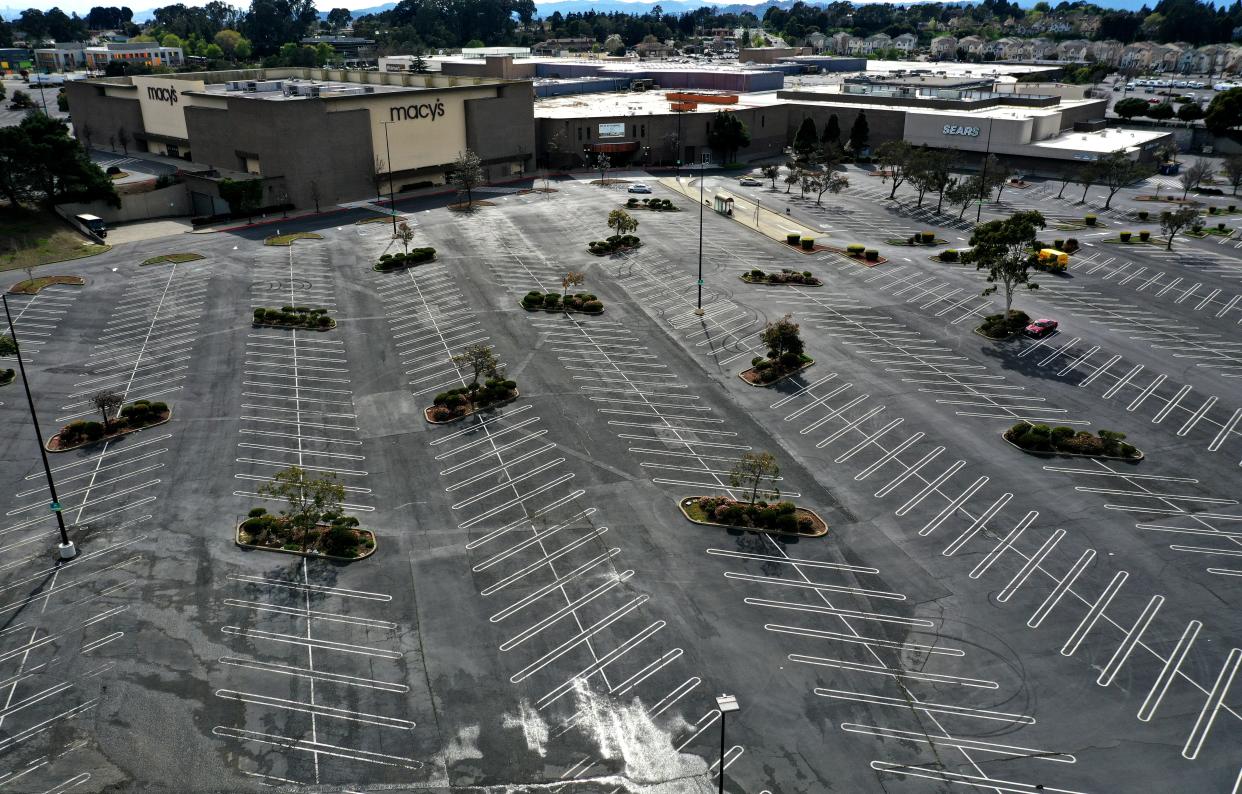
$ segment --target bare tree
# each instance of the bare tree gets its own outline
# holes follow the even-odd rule
[[[122,147],[124,154],[128,156],[128,144],[131,140],[128,132],[125,127],[120,127],[117,132],[116,138]]]
[[[414,237],[414,232],[407,222],[402,221],[397,227],[393,238],[400,240],[403,246],[403,252],[408,254],[408,248]]]
[[[89,123],[84,123],[81,129],[81,135],[88,151],[91,147],[94,130]]]
[[[321,198],[319,186],[316,180],[312,180],[309,185],[310,196],[315,206],[315,211],[317,215],[320,211],[320,198]]]
[[[843,175],[831,172],[821,174],[815,186],[816,194],[816,202],[817,206],[822,206],[822,197],[826,191],[836,195],[849,186],[849,181],[847,177]]]
[[[1182,174],[1179,181],[1183,189],[1183,200],[1185,200],[1190,190],[1199,188],[1205,180],[1212,176],[1213,170],[1210,163],[1200,158],[1195,160]]]
[[[606,178],[608,170],[611,168],[611,161],[607,156],[601,153],[602,154],[598,154],[594,162],[594,168],[600,171],[600,178],[601,184],[606,184]]]
[[[124,397],[121,393],[105,390],[94,394],[91,398],[91,402],[101,413],[105,430],[111,430],[112,421],[124,402]]]
[[[762,176],[770,180],[772,190],[776,190],[776,181],[780,174],[780,166],[774,164],[765,166],[762,169]]]
[[[459,192],[466,194],[467,204],[468,209],[473,207],[472,190],[483,182],[482,162],[478,155],[472,151],[467,150],[459,154],[452,167],[452,182]]]
[[[766,452],[755,453],[745,452],[734,464],[729,476],[731,486],[741,489],[750,491],[749,502],[752,506],[757,499],[762,485],[766,482],[773,484],[770,489],[764,489],[766,493],[772,493],[779,498],[779,489],[774,485],[780,476],[780,469],[774,456]]]
[[[1242,155],[1234,155],[1226,158],[1223,164],[1223,172],[1232,188],[1232,195],[1236,196],[1240,185],[1242,185]]]
[[[579,272],[568,271],[562,279],[563,296],[567,295],[569,288],[575,286],[580,286],[584,283],[585,275]]]

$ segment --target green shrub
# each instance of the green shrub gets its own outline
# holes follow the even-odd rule
[[[788,232],[786,236],[786,241],[788,245],[795,246],[799,245],[801,235],[798,233],[792,232]]]
[[[1123,231],[1119,233],[1119,239],[1124,243],[1129,243],[1131,240],[1132,232],[1128,231]]]
[[[354,530],[341,525],[333,525],[328,529],[323,538],[322,543],[325,553],[336,556],[352,556],[356,542]]]
[[[1095,226],[1098,220],[1097,216],[1093,214],[1089,214],[1084,217],[1084,221],[1087,226]]]
[[[947,249],[941,252],[940,257],[941,260],[947,262],[957,262],[959,257],[958,251],[954,249]]]
[[[755,268],[750,271],[750,277],[756,280],[760,280],[764,279],[766,275],[764,271],[758,268]]]
[[[387,261],[393,258],[391,254],[384,254],[380,256],[380,261],[383,262]]]
[[[806,251],[813,251],[815,243],[815,238],[801,237],[801,248]]]
[[[868,261],[878,261],[879,257],[879,252],[875,249],[866,249],[864,253],[865,259]]]
[[[920,239],[922,243],[927,244],[931,244],[935,242],[936,237],[934,232],[927,231],[919,232]]]
[[[1221,222],[1217,224],[1217,230],[1220,231],[1224,231],[1226,228],[1226,224],[1223,222]]]
[[[1146,242],[1150,240],[1151,236],[1151,232],[1148,230],[1140,230],[1139,235],[1140,241]]]
[[[779,361],[780,365],[786,369],[793,369],[801,366],[801,359],[798,353],[790,352],[786,352],[781,354]]]
[[[263,308],[255,308],[253,314],[253,321],[256,323],[263,323],[267,314],[267,310]]]
[[[295,311],[295,307],[288,305],[283,305],[280,310],[283,313],[292,313]]]
[[[1140,210],[1137,214],[1138,218],[1142,221],[1147,221],[1150,215],[1149,211],[1144,210]]]
[[[556,293],[549,293],[544,296],[544,308],[548,310],[554,310],[558,308],[562,297]]]
[[[319,315],[316,321],[317,326],[321,329],[326,329],[331,327],[332,320],[329,316],[325,315]]]
[[[865,250],[865,245],[854,243],[848,245],[846,249],[849,254],[854,255],[858,255],[863,254]]]
[[[1217,207],[1209,207],[1208,210],[1208,214],[1211,215],[1215,215],[1217,211]]]
[[[1068,253],[1071,253],[1079,248],[1079,243],[1076,238],[1069,238],[1064,242],[1066,247],[1062,249]]]
[[[265,515],[267,512],[265,508],[261,507],[256,507],[251,509],[248,513],[249,517],[253,518]]]
[[[159,402],[150,403],[150,409],[151,413],[157,416],[166,412],[169,410],[167,404],[161,401]]]
[[[603,311],[603,305],[601,301],[597,300],[583,302],[582,311],[590,313],[598,313]]]

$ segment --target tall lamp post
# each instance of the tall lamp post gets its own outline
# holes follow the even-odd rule
[[[702,166],[706,163],[700,165],[700,200],[699,204],[700,214],[700,219],[698,251],[697,303],[694,312],[695,316],[703,316],[705,312],[702,306],[703,264],[703,239],[705,199],[704,194],[705,170]]]
[[[985,147],[985,154],[981,171],[980,186],[980,192],[978,202],[976,224],[980,222],[982,208],[984,200],[984,193],[986,189],[987,162],[990,155],[990,143],[994,122],[994,118],[989,118],[988,132]]]
[[[725,748],[726,744],[725,733],[725,722],[727,714],[740,711],[740,706],[735,696],[722,694],[715,699],[720,713],[721,728],[720,735],[721,739],[718,776],[719,782],[718,793],[724,794],[725,766]]]
[[[393,232],[394,236],[397,234],[397,216],[395,206],[395,195],[393,185],[393,166],[389,144],[388,125],[396,122],[390,121],[383,121],[382,124],[384,128],[386,153],[387,158],[390,199],[390,212],[392,219]]]
[[[19,347],[18,340],[7,301],[7,295],[0,295],[4,308],[19,367],[36,437],[36,442],[39,449],[49,489],[51,501],[51,509],[56,515],[61,540],[58,549],[58,555],[61,560],[70,560],[78,554],[75,546],[68,536],[47,455],[43,443],[43,439]]]

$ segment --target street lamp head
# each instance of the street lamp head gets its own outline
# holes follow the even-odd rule
[[[716,698],[718,709],[721,713],[730,713],[740,711],[740,706],[735,696],[722,694]]]

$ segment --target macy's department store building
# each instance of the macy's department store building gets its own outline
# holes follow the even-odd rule
[[[502,180],[532,168],[535,150],[530,82],[485,78],[309,69],[273,69],[81,80],[65,86],[78,137],[99,149],[126,140],[130,149],[186,159],[210,170],[187,177],[197,216],[228,211],[215,188],[222,179],[262,178],[265,191],[264,204],[290,203],[298,207],[325,206],[387,192],[390,173],[395,191],[442,184],[459,153],[469,149],[480,155],[486,181]]]

